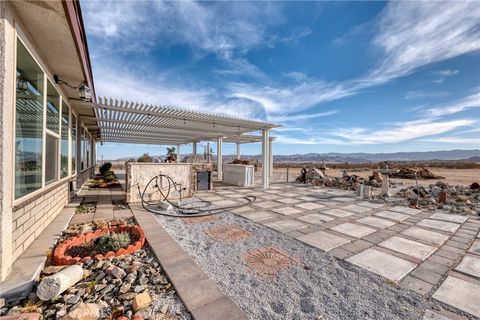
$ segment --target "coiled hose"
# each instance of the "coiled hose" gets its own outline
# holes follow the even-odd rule
[[[247,201],[238,205],[221,207],[217,207],[211,208],[212,203],[198,198],[196,202],[188,204],[181,204],[181,188],[179,188],[177,183],[169,176],[164,174],[160,174],[153,177],[147,184],[142,193],[140,186],[137,185],[138,190],[142,203],[142,207],[146,210],[155,214],[166,216],[183,218],[208,216],[221,213],[225,211],[234,209],[249,205],[256,200],[256,196],[247,196],[240,198]],[[161,200],[157,201],[147,201],[144,195],[154,180],[155,182],[154,188],[157,189],[161,196]],[[174,207],[178,213],[169,213],[163,210],[159,210],[159,202],[163,201],[165,201]],[[178,204],[171,202],[168,198],[172,190],[179,192],[180,197]],[[163,189],[167,189],[166,193],[159,187],[159,180],[163,179],[164,177],[168,182],[168,187]],[[192,204],[197,206],[193,208]]]

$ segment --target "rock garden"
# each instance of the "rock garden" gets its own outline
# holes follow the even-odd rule
[[[110,162],[105,162],[99,169],[100,173],[95,176],[96,177],[88,181],[88,186],[91,188],[109,188],[117,186],[121,185],[120,184],[119,179],[111,169],[112,165]]]
[[[143,230],[131,219],[106,222],[94,222],[72,225],[63,234],[54,251],[48,254],[48,260],[41,274],[40,280],[26,299],[9,304],[0,310],[0,315],[19,315],[20,319],[67,319],[71,320],[102,319],[191,319],[189,315],[145,241]]]

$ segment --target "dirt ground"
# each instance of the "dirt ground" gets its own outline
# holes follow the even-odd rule
[[[445,177],[442,181],[445,181],[452,185],[469,185],[474,182],[480,182],[480,169],[459,169],[437,168],[427,168],[432,172],[437,175]],[[350,174],[354,174],[366,178],[373,173],[369,169],[354,169],[346,171]],[[276,178],[280,180],[286,179],[287,168],[274,168],[275,179]],[[289,168],[289,181],[294,181],[295,179],[300,173],[301,168]],[[327,169],[327,176],[341,177],[344,169]],[[402,182],[407,185],[410,184],[415,184],[415,180],[405,179],[390,179],[394,182]],[[434,184],[437,180],[419,180],[419,184],[424,185]]]

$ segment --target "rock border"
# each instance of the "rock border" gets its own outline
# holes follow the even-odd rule
[[[143,230],[140,226],[134,225],[120,225],[99,229],[95,231],[73,237],[68,239],[61,243],[54,249],[53,260],[54,265],[70,265],[82,263],[91,259],[104,260],[105,258],[127,254],[131,254],[141,249],[145,242],[145,235]],[[104,254],[98,254],[93,257],[89,256],[83,258],[77,257],[66,256],[65,253],[69,248],[83,244],[110,233],[119,233],[121,232],[127,232],[137,236],[140,238],[136,242],[127,246],[128,247],[121,248],[116,251],[110,251]]]

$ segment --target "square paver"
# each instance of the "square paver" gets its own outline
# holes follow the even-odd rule
[[[368,249],[360,253],[347,259],[347,261],[359,266],[393,281],[399,281],[417,266],[415,263],[408,261],[386,253],[373,249]]]
[[[299,197],[299,199],[306,201],[313,202],[311,201],[316,201],[319,199],[314,197],[308,196],[301,196],[303,197]]]
[[[364,206],[360,206],[356,204],[351,204],[353,205],[349,205],[341,208],[344,210],[350,211],[356,213],[364,213],[372,210],[373,209]]]
[[[337,247],[350,242],[350,240],[348,239],[322,231],[319,231],[297,237],[298,241],[299,240],[314,247],[327,251],[331,250]]]
[[[410,228],[403,231],[402,234],[412,237],[437,246],[440,246],[448,240],[449,236],[439,233],[427,230],[414,226]]]
[[[353,202],[357,201],[356,200],[356,199],[352,197],[337,197],[330,199],[338,202],[346,203]]]
[[[276,200],[276,201],[286,204],[292,204],[302,202],[302,200],[295,198],[290,198],[286,197],[288,198],[283,198]]]
[[[399,206],[395,206],[395,207],[390,208],[387,210],[392,211],[402,213],[410,215],[415,215],[421,212],[422,210],[406,207]]]
[[[277,202],[269,201],[255,201],[254,204],[256,206],[265,209],[267,209],[281,206],[282,204]]]
[[[475,277],[480,278],[480,257],[478,257],[471,255],[466,255],[462,260],[459,265],[455,268],[455,270]]]
[[[408,215],[392,211],[388,211],[382,211],[374,215],[377,216],[382,217],[397,221],[402,221],[407,219],[411,216]]]
[[[305,203],[301,203],[294,205],[296,206],[307,210],[311,210],[323,208],[326,206],[319,204],[311,202],[303,202]]]
[[[218,201],[212,202],[212,204],[218,207],[226,207],[239,205],[241,203],[231,200],[221,200],[223,201]]]
[[[300,213],[304,211],[291,207],[281,207],[279,208],[275,208],[271,210],[278,213],[279,213],[283,215],[287,215]]]
[[[440,220],[450,222],[462,224],[463,223],[468,219],[468,217],[457,215],[448,214],[442,213],[436,213],[432,215],[428,218],[431,219]]]
[[[285,233],[296,230],[302,228],[307,227],[307,225],[293,220],[280,220],[278,221],[274,221],[266,223],[265,222],[265,226],[266,226],[280,232]]]
[[[323,213],[331,215],[338,217],[346,217],[354,215],[354,213],[347,211],[339,209],[328,209],[330,210],[323,211]]]
[[[278,216],[277,215],[271,212],[265,211],[252,211],[248,212],[238,213],[240,215],[244,217],[253,221],[261,221],[274,218]]]
[[[262,195],[261,198],[267,200],[275,200],[282,199],[283,197],[279,195],[273,194],[265,194],[267,195]]]
[[[464,280],[449,276],[433,295],[433,298],[437,300],[459,309],[477,317],[480,317],[480,285],[469,282]]]
[[[310,214],[297,218],[300,220],[313,224],[320,224],[330,221],[335,219],[331,217],[326,215],[318,214]]]
[[[395,225],[396,223],[392,221],[370,216],[371,217],[366,217],[356,220],[358,222],[372,226],[378,228],[386,228]]]
[[[299,197],[299,194],[295,193],[287,192],[279,194],[284,197]]]
[[[379,246],[413,257],[419,259],[424,260],[430,256],[437,248],[414,241],[396,236],[392,237],[380,243]]]
[[[383,203],[377,203],[365,201],[362,201],[356,204],[367,207],[374,209],[376,209],[385,206],[385,204]]]
[[[346,235],[357,238],[361,238],[365,236],[373,233],[376,232],[376,229],[352,223],[345,223],[338,225],[331,228],[330,229],[340,233],[346,234]]]
[[[448,232],[453,233],[460,227],[460,225],[454,223],[442,221],[429,219],[425,219],[416,224],[419,226],[436,229]]]
[[[475,240],[475,241],[470,248],[468,252],[474,254],[479,255],[480,257],[480,238],[479,240]]]

